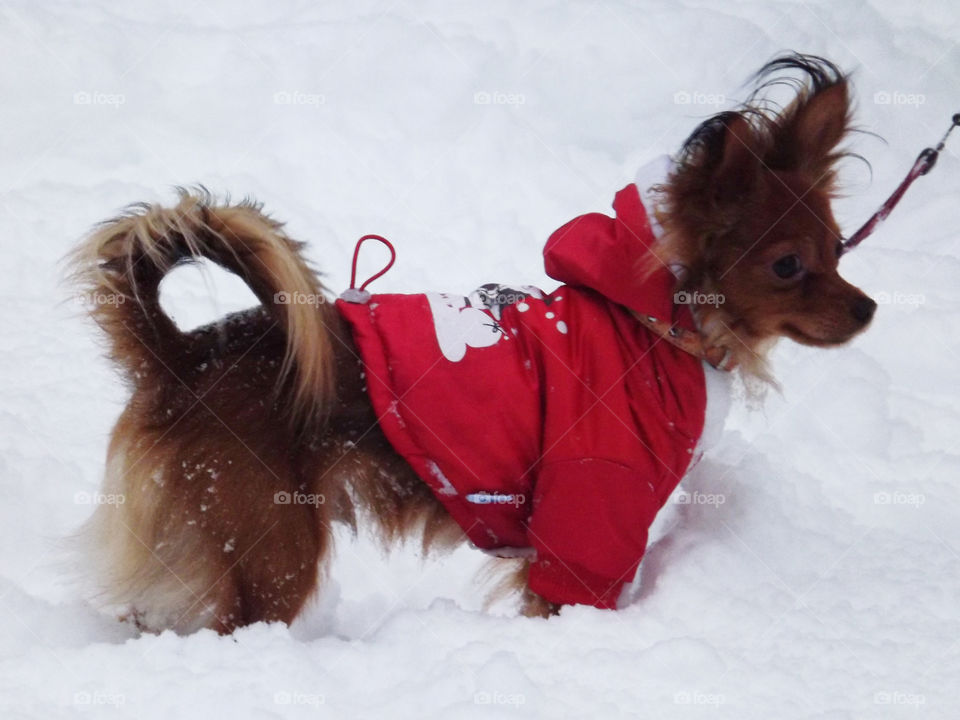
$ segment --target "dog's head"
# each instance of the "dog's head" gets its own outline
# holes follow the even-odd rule
[[[774,60],[758,72],[764,90],[775,84],[792,84],[797,95],[780,113],[771,111],[768,104],[754,99],[739,111],[721,113],[703,122],[689,138],[664,189],[665,200],[660,219],[667,232],[657,254],[664,263],[684,268],[681,279],[684,289],[707,291],[723,302],[698,309],[704,333],[711,339],[726,346],[748,369],[761,363],[760,350],[781,335],[804,344],[824,347],[845,343],[868,325],[876,307],[875,302],[840,276],[838,269],[842,235],[831,210],[836,162],[844,154],[837,149],[850,129],[850,102],[847,79],[834,64],[817,57],[793,55]]]

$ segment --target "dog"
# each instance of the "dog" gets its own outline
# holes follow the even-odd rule
[[[427,553],[469,542],[503,558],[510,572],[503,586],[518,591],[524,615],[547,616],[574,602],[612,609],[639,565],[651,520],[703,449],[705,408],[712,379],[734,368],[745,377],[771,379],[764,357],[779,336],[816,347],[840,346],[868,327],[877,304],[838,274],[841,234],[831,210],[842,143],[851,131],[850,79],[835,64],[815,56],[791,54],[775,58],[756,74],[756,91],[743,107],[710,117],[694,130],[657,184],[629,185],[615,199],[616,218],[596,213],[575,219],[552,235],[544,252],[548,273],[564,284],[551,293],[488,284],[471,295],[374,295],[355,287],[334,304],[295,242],[253,202],[220,203],[203,189],[183,192],[175,208],[141,204],[98,226],[72,257],[74,276],[93,300],[91,312],[132,392],[109,443],[103,492],[125,497],[124,503],[98,506],[81,534],[100,600],[145,630],[187,633],[206,627],[224,633],[257,621],[292,622],[321,584],[332,547],[331,527],[369,525],[386,547],[415,536]],[[243,278],[262,305],[191,332],[182,332],[159,306],[159,283],[175,265],[206,258]],[[764,89],[792,83],[793,100],[780,110],[760,99]]]

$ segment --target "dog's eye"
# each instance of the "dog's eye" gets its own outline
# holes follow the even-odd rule
[[[791,254],[780,258],[773,263],[772,268],[775,274],[782,279],[791,279],[800,273],[803,269],[799,256],[795,254]]]

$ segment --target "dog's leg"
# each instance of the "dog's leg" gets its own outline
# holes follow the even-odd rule
[[[99,505],[87,529],[88,553],[100,585],[98,595],[108,605],[126,607],[143,628],[189,632],[206,627],[225,632],[256,621],[291,621],[315,589],[330,542],[326,501],[312,486],[316,460],[282,415],[271,411],[262,398],[269,398],[276,378],[260,370],[280,355],[282,337],[263,333],[251,335],[260,342],[250,353],[242,342],[235,356],[227,349],[220,373],[214,372],[194,389],[178,383],[160,382],[138,389],[116,427],[109,451],[104,496],[118,501]]]
[[[312,507],[308,504],[284,507],[282,511],[274,514],[273,525],[258,539],[249,544],[248,551],[235,567],[240,615],[238,625],[245,625],[261,621],[278,621],[290,624],[315,591],[330,544],[329,525],[322,517],[321,507]]]
[[[481,574],[481,581],[491,583],[492,587],[486,597],[485,608],[507,597],[519,597],[519,606],[520,614],[527,617],[539,617],[546,618],[559,613],[561,605],[548,601],[529,588],[529,574],[530,564],[528,560],[516,558],[498,558],[493,560]]]
[[[517,572],[516,582],[521,586],[521,603],[520,610],[521,614],[527,617],[540,617],[545,618],[559,614],[561,605],[547,600],[529,588],[529,575],[530,565],[529,561],[524,561],[521,568]]]
[[[179,462],[193,477],[181,476],[183,504],[176,502],[160,505],[176,516],[178,512],[196,519],[204,538],[203,565],[226,568],[217,581],[225,585],[218,596],[217,629],[222,632],[260,621],[292,622],[316,588],[331,542],[326,498],[313,486],[312,471],[313,460],[286,425],[267,415],[251,414],[238,423],[239,409],[203,421],[204,435],[194,456],[187,447]]]

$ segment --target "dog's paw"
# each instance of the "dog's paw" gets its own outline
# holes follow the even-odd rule
[[[562,605],[548,601],[530,590],[526,589],[523,594],[523,598],[521,606],[521,614],[526,617],[533,617],[548,618],[559,614]]]

